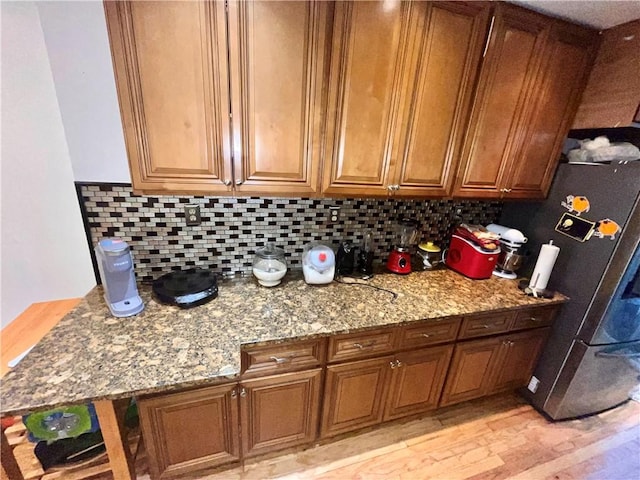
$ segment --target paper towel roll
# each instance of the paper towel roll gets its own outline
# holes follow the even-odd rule
[[[546,288],[551,273],[559,253],[560,249],[550,241],[549,244],[542,245],[531,279],[528,287],[537,292],[542,292]]]

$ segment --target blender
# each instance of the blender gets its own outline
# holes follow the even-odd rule
[[[395,247],[390,253],[387,262],[387,269],[392,272],[398,274],[407,274],[411,272],[411,249],[417,241],[418,234],[417,225],[417,221],[405,217],[401,219],[396,226],[397,234],[397,241]]]

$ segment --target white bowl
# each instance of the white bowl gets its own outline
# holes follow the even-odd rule
[[[286,264],[276,259],[261,259],[253,267],[253,274],[257,279],[259,284],[266,287],[272,287],[278,285],[286,274],[287,268]]]

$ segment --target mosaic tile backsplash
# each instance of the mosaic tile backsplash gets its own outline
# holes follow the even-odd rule
[[[271,242],[284,249],[290,269],[301,268],[301,256],[304,244],[313,241],[325,242],[336,249],[341,241],[350,241],[360,245],[366,231],[372,231],[375,243],[375,262],[383,262],[395,242],[395,220],[406,215],[418,221],[422,240],[430,240],[446,248],[452,228],[461,222],[485,225],[497,221],[501,213],[503,202],[468,200],[333,199],[177,196],[141,196],[133,194],[131,186],[119,184],[82,184],[77,186],[92,246],[104,237],[118,237],[128,242],[133,250],[137,279],[143,281],[150,281],[169,271],[195,267],[207,268],[223,275],[250,274],[255,250]],[[202,223],[197,226],[186,226],[184,207],[192,204],[200,205]],[[340,206],[339,222],[331,224],[329,220],[329,206]]]

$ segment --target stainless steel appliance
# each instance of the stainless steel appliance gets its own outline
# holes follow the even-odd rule
[[[144,304],[138,293],[133,266],[133,260],[129,245],[123,240],[116,238],[107,238],[100,241],[95,248],[95,252],[99,271],[104,290],[104,297],[113,316],[120,317],[126,317],[134,315],[144,310]]]
[[[500,246],[501,250],[494,270],[493,275],[503,278],[515,279],[517,276],[515,272],[521,267],[525,257],[522,253],[521,248],[528,240],[519,230],[495,224],[490,224],[485,228],[489,231],[498,234],[500,238]]]
[[[620,404],[629,398],[629,391],[640,382],[640,162],[621,165],[560,165],[547,200],[536,204],[506,204],[500,222],[528,231],[531,250],[536,252],[542,244],[550,240],[561,249],[547,288],[559,291],[570,297],[570,301],[561,308],[544,351],[541,356],[528,389],[523,392],[533,405],[555,420],[571,418],[599,412]],[[575,204],[570,198],[585,198],[589,205],[580,212],[567,213]],[[610,228],[613,221],[621,228]]]

